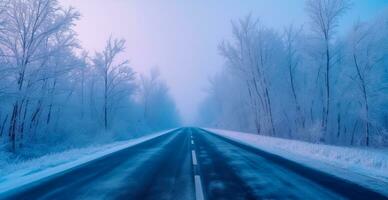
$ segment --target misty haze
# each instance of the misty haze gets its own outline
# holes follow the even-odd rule
[[[131,199],[135,200],[272,199],[388,199],[388,0],[246,0],[242,1],[226,0],[208,1],[200,0],[0,0],[0,199]]]

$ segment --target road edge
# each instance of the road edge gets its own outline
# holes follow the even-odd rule
[[[159,132],[152,134],[147,135],[139,138],[128,140],[128,143],[100,152],[98,154],[92,154],[76,160],[66,163],[55,166],[51,168],[48,168],[39,172],[27,175],[19,178],[16,182],[12,183],[4,184],[0,184],[0,199],[4,198],[26,188],[31,187],[39,182],[51,179],[66,173],[81,166],[85,165],[89,163],[103,158],[110,155],[141,144],[145,142],[151,141],[165,135],[183,129],[180,127]]]
[[[204,132],[212,135],[230,143],[240,147],[244,149],[258,154],[268,160],[284,167],[316,183],[337,193],[347,196],[352,196],[352,199],[365,199],[366,196],[370,199],[388,199],[388,195],[372,188],[366,187],[360,184],[343,178],[322,170],[308,166],[302,163],[287,158],[281,155],[264,150],[258,147],[245,142],[234,139],[215,132],[215,131],[204,128],[197,128]],[[354,190],[344,191],[344,189],[348,188],[354,188]],[[320,177],[319,179],[315,179],[318,174]],[[333,184],[334,183],[339,187],[334,187]]]

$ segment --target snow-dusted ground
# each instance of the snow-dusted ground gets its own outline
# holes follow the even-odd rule
[[[216,134],[244,144],[272,153],[297,162],[309,167],[321,170],[356,183],[368,188],[375,190],[388,196],[388,150],[345,147],[341,147],[329,145],[316,144],[300,141],[263,136],[255,134],[213,129],[206,129],[207,130]]]
[[[172,131],[173,129],[152,134],[142,137],[125,141],[122,141],[104,145],[70,150],[64,152],[46,155],[38,158],[15,164],[10,164],[2,167],[0,171],[0,193],[2,193],[31,183],[45,178],[62,172],[69,169],[83,164],[107,155],[146,141],[157,137]]]

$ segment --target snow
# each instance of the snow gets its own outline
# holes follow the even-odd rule
[[[59,173],[107,155],[124,149],[160,136],[172,131],[173,129],[159,132],[142,137],[125,141],[116,142],[109,144],[78,149],[74,149],[58,153],[46,155],[38,158],[15,164],[10,164],[2,167],[0,174],[0,194],[29,184]]]
[[[254,147],[302,164],[306,166],[326,172],[336,176],[353,182],[386,195],[388,195],[388,149],[374,149],[347,147],[343,147],[328,145],[311,143],[300,141],[271,137],[248,133],[206,128],[205,130],[209,131],[218,135],[246,145]]]

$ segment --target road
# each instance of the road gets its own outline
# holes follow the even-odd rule
[[[38,182],[0,196],[0,198],[13,199],[139,199],[175,199],[180,200],[189,199],[387,199],[384,196],[357,185],[315,170],[311,169],[277,156],[239,144],[201,129],[193,128],[181,128],[156,138],[98,159]]]

